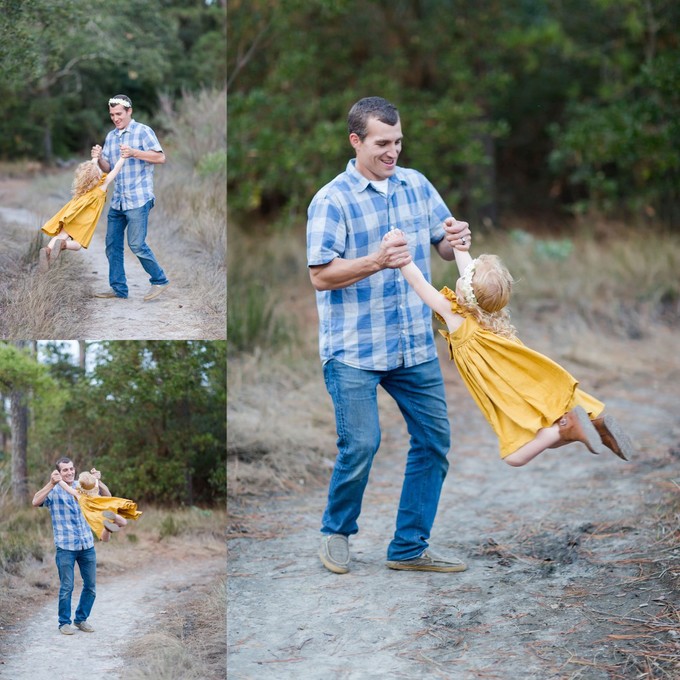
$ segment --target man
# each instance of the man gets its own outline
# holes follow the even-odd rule
[[[128,245],[150,277],[151,288],[144,297],[145,302],[154,299],[168,287],[169,281],[146,242],[149,213],[154,206],[153,181],[154,165],[165,163],[166,159],[155,133],[151,128],[132,119],[132,101],[125,95],[117,95],[109,100],[109,113],[115,128],[107,134],[103,148],[98,145],[92,146],[91,157],[98,159],[99,167],[105,172],[109,172],[121,156],[128,159],[116,179],[107,219],[106,253],[109,264],[109,281],[111,288],[94,296],[102,298],[128,298],[128,289],[124,267],[124,236],[127,227]]]
[[[74,565],[78,564],[83,583],[83,587],[74,619],[75,627],[84,632],[94,632],[94,628],[87,621],[93,606],[96,595],[96,557],[93,534],[80,509],[77,499],[59,486],[60,479],[73,488],[75,477],[75,469],[73,461],[66,456],[58,460],[48,483],[34,495],[32,502],[33,507],[47,506],[50,510],[56,551],[56,561],[60,582],[58,609],[58,624],[60,632],[65,635],[73,635],[75,631],[71,624],[72,607],[71,602],[74,585]],[[99,480],[100,495],[111,496],[110,490]]]
[[[358,100],[348,115],[349,139],[357,158],[350,160],[345,171],[318,192],[308,208],[307,253],[310,278],[317,292],[320,352],[326,386],[334,404],[338,437],[338,453],[330,483],[327,506],[322,520],[320,559],[326,568],[337,574],[349,571],[349,536],[356,533],[363,495],[381,435],[378,419],[377,386],[382,386],[399,405],[411,437],[394,536],[387,550],[387,566],[392,569],[455,572],[467,569],[459,559],[441,557],[427,547],[448,465],[450,434],[443,380],[436,352],[430,312],[404,280],[397,267],[413,259],[429,280],[431,243],[444,260],[454,259],[454,246],[469,250],[470,230],[467,223],[455,221],[435,189],[420,172],[396,166],[402,147],[401,121],[396,107],[380,97]],[[383,244],[382,237],[392,228],[401,229],[406,235]]]

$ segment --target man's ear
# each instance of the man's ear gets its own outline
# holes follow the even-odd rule
[[[350,143],[354,149],[357,149],[361,144],[361,140],[359,136],[355,133],[350,133],[349,135],[349,139]]]

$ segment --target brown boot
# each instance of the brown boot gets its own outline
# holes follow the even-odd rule
[[[632,456],[634,452],[633,444],[628,436],[613,417],[606,415],[592,421],[593,424],[600,436],[603,444],[623,460],[628,460],[628,456]]]
[[[552,448],[568,443],[575,442],[582,442],[593,454],[599,454],[606,450],[597,431],[590,420],[586,411],[582,407],[578,406],[565,414],[557,423],[559,428],[560,439]]]

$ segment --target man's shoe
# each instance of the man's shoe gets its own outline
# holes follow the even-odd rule
[[[349,572],[349,550],[348,537],[341,534],[324,534],[321,539],[321,544],[319,556],[323,565],[333,573],[342,574]]]
[[[156,284],[152,284],[148,292],[144,297],[144,301],[149,301],[159,296],[163,291],[167,289],[170,284],[168,283],[162,285]]]
[[[467,565],[463,562],[455,558],[444,558],[436,554],[432,551],[428,549],[423,552],[419,557],[407,560],[397,561],[387,561],[387,567],[391,569],[400,570],[410,570],[440,572],[461,572],[467,570]]]
[[[108,290],[95,293],[93,297],[100,298],[113,298],[120,297],[112,290],[114,289],[108,289]]]
[[[82,621],[84,622],[75,622],[75,626],[80,630],[84,632],[91,633],[95,632],[95,629],[86,621]]]
[[[75,633],[75,629],[69,624],[64,624],[60,626],[59,625],[59,630],[62,634],[67,635],[74,635]]]

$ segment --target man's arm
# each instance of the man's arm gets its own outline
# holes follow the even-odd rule
[[[384,269],[401,267],[411,261],[410,255],[406,239],[403,235],[387,241],[382,241],[378,250],[373,254],[353,259],[336,258],[324,265],[309,266],[309,273],[312,284],[317,291],[334,290],[344,288]]]
[[[165,153],[152,150],[145,151],[140,149],[136,149],[124,144],[120,146],[122,156],[127,158],[128,157],[140,160],[153,164],[164,164],[166,161]]]
[[[32,500],[32,505],[35,507],[42,505],[44,501],[52,490],[61,480],[61,476],[58,471],[54,470],[51,475],[50,480],[46,485],[35,494]]]

